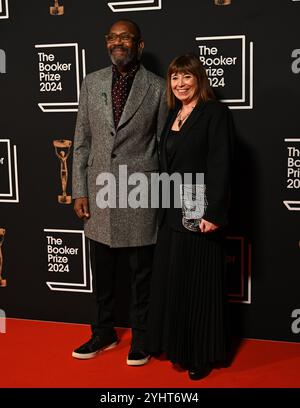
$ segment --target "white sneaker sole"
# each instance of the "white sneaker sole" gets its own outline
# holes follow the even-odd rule
[[[132,366],[139,366],[144,365],[149,361],[150,357],[150,354],[148,357],[147,355],[144,359],[134,360],[127,359],[127,365]]]
[[[76,358],[77,359],[85,360],[86,359],[90,359],[96,357],[100,352],[114,348],[117,346],[118,342],[117,341],[113,343],[107,346],[106,346],[95,352],[84,354],[76,353],[74,350],[72,353],[72,357]]]

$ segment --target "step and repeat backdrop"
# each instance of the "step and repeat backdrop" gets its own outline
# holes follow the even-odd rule
[[[94,297],[89,244],[84,236],[82,223],[75,218],[71,196],[71,174],[73,139],[81,82],[86,74],[109,65],[104,37],[112,23],[121,18],[130,18],[140,24],[145,42],[144,66],[164,77],[168,65],[175,56],[188,52],[198,55],[204,66],[215,93],[232,111],[236,128],[234,172],[231,218],[227,241],[228,285],[232,329],[237,334],[248,337],[300,342],[300,133],[299,110],[300,84],[300,0],[149,0],[145,1],[67,0],[20,1],[0,0],[0,308],[2,315],[15,318],[69,322],[88,323],[94,318]],[[129,279],[127,264],[121,260],[118,266],[118,281],[117,326],[128,326]]]

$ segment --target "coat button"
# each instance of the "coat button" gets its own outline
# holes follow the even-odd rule
[[[116,158],[117,157],[116,154],[112,153],[111,156],[111,158]]]

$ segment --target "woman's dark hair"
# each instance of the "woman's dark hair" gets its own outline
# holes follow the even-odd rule
[[[206,72],[203,66],[197,57],[192,54],[187,54],[175,58],[170,64],[168,68],[167,79],[167,102],[170,109],[174,109],[176,105],[176,98],[172,92],[171,83],[171,78],[172,74],[177,73],[189,73],[193,75],[197,78],[198,87],[197,94],[198,102],[201,101],[205,102],[211,99],[216,99],[207,77]]]

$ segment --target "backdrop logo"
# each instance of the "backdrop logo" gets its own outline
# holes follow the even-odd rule
[[[219,99],[229,104],[230,109],[253,109],[253,42],[249,42],[247,53],[247,45],[245,35],[232,35],[229,36],[195,37],[198,45],[199,58],[205,69],[211,85],[215,91]]]
[[[137,11],[158,10],[162,9],[162,0],[124,0],[122,1],[118,1],[108,2],[108,5],[110,9],[114,12],[120,12]]]
[[[11,143],[9,139],[0,139],[0,202],[5,202],[18,203],[19,201],[18,171],[17,168],[17,150],[15,145],[12,152]]]
[[[54,5],[52,6],[50,6],[50,14],[53,15],[63,15],[64,13],[64,7],[63,5],[59,5],[59,4],[58,0],[54,0]]]
[[[4,310],[0,309],[0,333],[6,333],[6,315]]]
[[[289,199],[283,201],[284,205],[286,206],[289,211],[300,211],[299,191],[300,187],[300,138],[287,138],[283,140],[287,143],[286,150],[287,155],[286,180],[286,188],[288,191]]]
[[[0,0],[0,19],[5,19],[9,18],[9,17],[8,0]]]
[[[63,43],[59,44],[52,44],[36,45],[38,62],[39,87],[40,101],[38,105],[43,112],[76,112],[78,108],[80,89],[80,75],[79,48],[77,43]],[[85,63],[85,50],[82,50],[81,67],[82,77],[84,77],[86,72]]]
[[[58,196],[58,202],[62,204],[72,204],[72,197],[66,193],[68,178],[68,173],[67,160],[70,154],[70,149],[72,145],[72,140],[54,140],[53,143],[55,149],[55,153],[58,158],[60,162],[60,177],[62,189],[62,194]]]
[[[50,290],[57,291],[81,292],[90,293],[93,291],[92,284],[92,273],[88,254],[90,254],[86,247],[86,241],[83,231],[79,230],[47,229],[44,229],[45,235],[46,254],[47,266],[47,271],[49,278],[46,282]]]
[[[7,286],[7,282],[6,279],[3,279],[3,258],[2,247],[4,240],[5,232],[7,231],[3,228],[0,228],[0,287],[5,287]]]
[[[235,237],[227,237],[226,242],[227,264],[227,280],[228,296],[230,301],[233,302],[251,304],[251,245],[246,243],[244,237]]]
[[[215,5],[219,5],[221,6],[225,5],[229,5],[231,4],[231,0],[214,0]]]
[[[294,334],[299,334],[300,332],[300,309],[294,309],[292,312],[291,317],[294,319],[291,325],[291,329]]]
[[[5,74],[6,72],[6,54],[4,50],[0,49],[0,74]]]
[[[294,49],[292,52],[291,57],[294,59],[291,65],[291,69],[294,74],[298,74],[300,71],[300,49]]]

